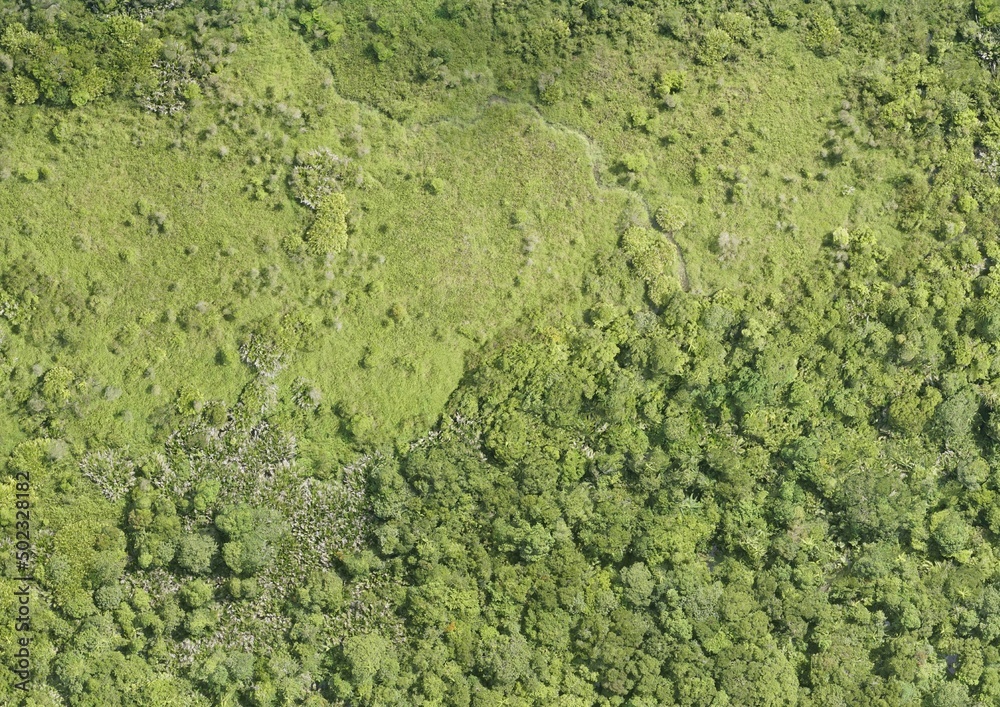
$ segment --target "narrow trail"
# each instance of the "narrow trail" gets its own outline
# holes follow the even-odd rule
[[[469,126],[479,119],[483,110],[494,105],[501,105],[524,108],[533,112],[540,122],[549,129],[571,135],[583,143],[597,188],[604,190],[621,190],[639,201],[645,210],[650,227],[664,235],[673,246],[675,252],[676,274],[683,292],[690,292],[690,283],[684,256],[672,232],[664,230],[656,223],[655,214],[645,195],[634,189],[627,188],[615,182],[607,182],[604,176],[605,164],[603,152],[594,139],[580,130],[548,120],[536,105],[520,101],[514,101],[504,96],[493,94],[482,104],[474,119],[450,117],[443,117],[425,122],[409,124],[393,116],[382,108],[343,94],[337,94],[344,100],[355,105],[360,109],[372,111],[409,129],[421,129],[440,124],[457,124]]]
[[[664,230],[657,224],[653,210],[644,194],[616,183],[609,183],[604,179],[605,164],[603,152],[592,138],[580,130],[548,120],[536,105],[532,104],[512,101],[503,96],[495,95],[488,98],[487,105],[501,104],[530,109],[546,127],[556,131],[571,135],[583,142],[588,159],[591,165],[593,176],[598,188],[605,190],[621,190],[638,199],[645,210],[650,226],[664,235],[674,247],[677,276],[683,291],[690,292],[690,283],[683,254],[672,232]]]

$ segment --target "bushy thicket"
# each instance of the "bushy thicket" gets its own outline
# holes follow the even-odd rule
[[[229,401],[185,383],[163,392],[150,365],[124,378],[158,400],[138,452],[117,429],[131,411],[98,417],[124,390],[99,381],[100,367],[74,359],[82,316],[103,317],[116,294],[112,269],[131,262],[127,244],[80,290],[30,257],[0,259],[0,360],[3,430],[15,440],[0,479],[0,525],[12,533],[16,478],[29,474],[36,544],[32,690],[22,695],[8,663],[0,663],[0,698],[12,704],[281,705],[988,705],[1000,702],[1000,477],[1000,280],[996,33],[996,3],[628,3],[446,2],[432,6],[308,2],[293,3],[5,3],[0,6],[0,80],[9,111],[80,111],[100,97],[154,112],[177,132],[176,150],[213,139],[219,126],[190,130],[184,111],[205,100],[236,139],[233,154],[213,144],[212,165],[246,171],[248,196],[283,210],[282,184],[314,220],[276,249],[261,239],[270,264],[231,277],[234,296],[283,295],[283,269],[323,266],[329,280],[375,259],[347,235],[360,210],[377,212],[387,184],[365,185],[355,160],[318,147],[264,163],[271,125],[308,135],[312,117],[273,99],[246,106],[212,79],[247,30],[290,25],[294,41],[344,70],[345,91],[360,65],[373,103],[392,114],[483,79],[461,62],[502,69],[496,88],[553,110],[607,100],[572,78],[573,63],[600,57],[640,84],[641,103],[623,108],[603,197],[627,197],[615,247],[597,257],[579,286],[580,313],[541,309],[479,343],[436,425],[413,439],[392,438],[348,400],[329,400],[299,360],[304,351],[324,350],[360,298],[381,294],[382,281],[345,278],[344,291],[310,288],[304,300],[274,310],[199,300],[181,310],[138,314],[101,344],[113,357],[140,343],[156,319],[212,341],[218,380],[235,381]],[[760,233],[733,233],[696,222],[702,201],[718,197],[715,214],[752,207],[760,194],[746,167],[691,161],[701,201],[657,190],[651,177],[677,155],[666,151],[693,128],[663,117],[731,80],[777,36],[792,65],[840,62],[837,107],[816,130],[815,161],[783,182],[814,186],[840,174],[885,187],[877,204],[856,203],[833,229],[787,229],[790,199],[774,198],[788,249],[799,239],[823,240],[814,261],[794,272],[762,257],[760,286],[702,291],[703,262],[689,283],[683,259],[707,238],[712,266],[731,267]],[[398,167],[399,185],[436,204],[460,188],[461,177],[407,164]],[[120,217],[159,240],[184,232],[166,212],[143,201]],[[400,332],[432,314],[394,302],[378,320],[351,323]],[[523,231],[524,278],[539,243],[529,230],[544,214],[514,206],[513,228]],[[4,166],[1,188],[32,188],[52,172]],[[677,64],[629,74],[646,51],[668,42]],[[384,370],[386,354],[368,344],[344,375]],[[0,606],[11,609],[17,568],[5,542]],[[786,137],[755,126],[747,154],[761,155]],[[241,333],[238,344],[215,350],[223,320]],[[596,181],[604,181],[598,146],[583,136]],[[40,237],[27,216],[16,223],[11,238]],[[57,144],[76,129],[67,119],[45,133]],[[80,252],[109,246],[82,232],[73,243]],[[710,114],[727,130],[735,112],[720,103]],[[347,140],[360,160],[366,150],[360,125]],[[236,244],[218,247],[219,278]],[[24,350],[52,352],[52,357],[21,361]],[[401,356],[414,378],[434,376]],[[0,625],[1,644],[11,646],[12,626]]]

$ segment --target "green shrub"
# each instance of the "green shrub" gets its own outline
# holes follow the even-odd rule
[[[668,70],[659,72],[654,90],[656,96],[663,99],[684,89],[687,81],[687,76],[685,72],[678,70]]]
[[[674,266],[674,247],[664,236],[652,229],[634,226],[627,229],[622,236],[622,249],[629,259],[636,271],[646,283],[649,296],[652,301],[659,305],[676,289],[676,282],[672,274]]]
[[[11,90],[15,103],[19,105],[24,105],[36,103],[40,95],[36,84],[32,79],[19,75],[12,78],[10,85]]]
[[[341,192],[336,192],[323,199],[318,205],[314,221],[306,233],[306,241],[309,252],[315,255],[323,255],[329,253],[338,253],[346,247],[348,238],[347,216],[349,212],[349,207],[346,197]]]
[[[745,46],[749,45],[753,37],[753,22],[751,18],[745,14],[734,12],[725,12],[719,18],[719,27],[729,34],[735,41]]]
[[[633,105],[628,111],[628,121],[631,126],[637,128],[645,128],[650,118],[648,110],[643,105]]]
[[[697,162],[692,169],[692,180],[695,185],[701,186],[707,184],[711,176],[711,169],[703,162]]]
[[[729,33],[719,28],[712,28],[704,34],[698,46],[697,57],[698,62],[704,65],[712,65],[717,64],[730,56],[733,50],[733,40]]]
[[[553,105],[564,99],[565,95],[565,90],[561,83],[557,82],[554,79],[545,81],[539,80],[538,87],[538,96],[540,101],[546,105]]]
[[[814,51],[818,56],[829,56],[838,52],[840,47],[842,35],[835,21],[828,9],[825,11],[816,9],[809,18],[805,28],[804,41],[807,47]]]
[[[211,570],[212,562],[217,550],[216,542],[212,537],[204,533],[190,533],[182,536],[179,540],[176,561],[181,568],[193,574],[206,574]]]
[[[647,156],[641,152],[635,153],[627,153],[623,155],[619,163],[621,168],[625,171],[638,174],[646,171],[649,166],[649,160]]]
[[[654,218],[658,227],[664,231],[672,233],[681,229],[686,225],[688,217],[687,211],[682,204],[676,201],[672,201],[662,205],[656,210]]]
[[[377,38],[371,43],[370,48],[372,53],[378,62],[382,63],[388,61],[394,56],[395,52],[394,48],[390,45],[386,44]]]

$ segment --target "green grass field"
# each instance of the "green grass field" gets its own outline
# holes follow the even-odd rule
[[[300,377],[321,390],[324,401],[363,419],[380,438],[413,438],[432,425],[463,372],[464,353],[501,333],[531,307],[547,306],[578,318],[582,270],[592,257],[616,247],[616,224],[628,194],[596,185],[586,148],[577,137],[547,126],[528,108],[487,102],[472,118],[403,126],[320,85],[323,73],[294,33],[273,30],[260,34],[219,78],[247,118],[213,115],[206,105],[177,120],[150,117],[114,107],[81,110],[69,117],[42,108],[12,124],[3,157],[13,175],[3,183],[0,205],[26,236],[8,242],[8,259],[27,257],[41,277],[50,278],[58,307],[37,313],[30,325],[33,347],[13,352],[23,366],[65,364],[95,388],[121,391],[115,399],[94,406],[102,428],[117,445],[148,445],[148,417],[189,385],[203,398],[233,401],[249,378],[238,362],[239,344],[255,324],[296,314],[315,327],[314,340],[277,381],[285,391]],[[356,220],[347,251],[333,258],[307,256],[300,247],[311,214],[290,198],[285,183],[295,153],[319,148],[349,156],[361,167],[362,183],[345,187]],[[30,182],[21,175],[44,167],[46,176]]]
[[[832,707],[845,705],[979,707],[1000,703],[1000,254],[1000,1],[787,0],[710,2],[471,0],[63,0],[59,3],[0,0],[0,617],[0,704],[40,706],[423,707]]]

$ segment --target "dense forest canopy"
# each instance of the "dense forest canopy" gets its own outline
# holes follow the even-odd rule
[[[1000,3],[995,0],[340,0],[0,0],[0,567],[0,703],[24,705],[314,705],[539,706],[992,705],[1000,703],[1000,146]]]

